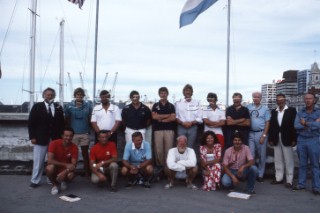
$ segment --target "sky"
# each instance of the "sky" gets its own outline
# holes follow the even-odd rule
[[[227,22],[227,0],[219,0],[196,19],[194,23],[179,29],[179,17],[186,0],[100,0],[97,63],[97,90],[101,89],[107,72],[108,76],[105,89],[111,89],[117,71],[118,76],[115,88],[115,100],[127,101],[130,91],[137,90],[143,98],[152,101],[158,100],[158,88],[164,86],[169,88],[169,101],[174,102],[183,98],[182,89],[186,83],[192,84],[194,92],[193,97],[205,104],[207,92],[217,92],[219,102],[226,103]],[[320,54],[320,0],[231,0],[231,34],[229,103],[234,92],[242,92],[244,101],[251,101],[251,92],[260,91],[262,85],[282,78],[282,73],[287,70],[300,70],[309,69],[314,62],[319,62]],[[80,72],[82,73],[84,86],[91,100],[93,96],[94,42],[96,0],[86,0],[81,11],[77,6],[65,0],[40,0],[37,5],[36,66],[36,101],[43,101],[39,92],[48,87],[53,87],[58,93],[59,69],[59,21],[65,19],[64,40],[64,101],[72,100],[72,92],[76,87],[81,87]],[[21,0],[0,0],[0,7],[3,12],[0,21],[0,43],[2,50],[0,58],[2,74],[0,81],[0,101],[5,104],[20,104],[29,99],[29,76],[30,16],[31,1]],[[67,79],[69,71],[72,83]],[[59,102],[59,93],[55,99]]]

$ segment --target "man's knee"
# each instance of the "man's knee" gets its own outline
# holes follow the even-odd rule
[[[52,164],[50,164],[46,166],[46,174],[49,175],[53,175],[51,174],[55,173],[55,166]]]
[[[112,162],[109,166],[109,170],[113,171],[118,170],[119,167],[117,163],[116,162]]]
[[[151,165],[147,165],[146,168],[146,173],[149,175],[153,174],[153,166]]]
[[[128,171],[128,167],[127,169],[124,165],[121,169],[121,173],[123,176],[127,176]]]
[[[221,180],[222,185],[227,188],[233,187],[232,186],[232,181],[230,177],[226,174],[224,174]]]

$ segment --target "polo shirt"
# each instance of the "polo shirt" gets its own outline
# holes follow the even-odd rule
[[[225,152],[223,160],[223,164],[227,166],[230,169],[238,170],[241,166],[245,164],[249,161],[253,159],[249,147],[246,145],[242,144],[241,147],[242,148],[238,151],[235,151],[233,146],[227,149]]]
[[[73,159],[77,160],[78,158],[78,148],[75,144],[71,143],[67,146],[64,146],[63,144],[63,140],[61,139],[56,139],[58,140],[51,141],[49,145],[48,152],[49,153],[53,153],[54,155],[54,159],[57,161],[64,163],[71,163],[72,158]]]
[[[151,119],[151,110],[145,105],[141,103],[139,107],[139,108],[136,109],[132,104],[130,104],[124,107],[124,108],[121,115],[123,120],[126,124],[126,127],[136,130],[141,129],[143,129],[147,127],[147,125],[146,125],[148,120]]]
[[[195,120],[199,123],[202,123],[200,107],[200,105],[199,101],[192,99],[189,101],[185,101],[187,100],[183,99],[175,103],[176,111],[176,118],[177,118],[183,122],[191,122]]]
[[[143,141],[141,145],[140,149],[136,149],[134,143],[132,142],[126,144],[123,157],[123,160],[127,160],[130,164],[137,165],[138,165],[146,160],[151,160],[152,157],[150,144],[148,142],[144,141]]]
[[[118,156],[116,145],[114,142],[109,141],[104,145],[103,145],[100,143],[95,144],[91,149],[90,152],[90,160],[95,161],[93,162],[99,163],[102,161],[106,161],[112,158],[117,158]]]
[[[152,112],[154,112],[160,115],[171,114],[175,114],[175,109],[174,105],[167,101],[164,106],[160,101],[156,103],[155,103],[152,108]],[[157,120],[153,120],[153,129],[154,131],[165,130],[175,130],[176,121],[170,122],[160,122]]]
[[[257,106],[254,104],[249,104],[247,107],[249,111],[251,119],[251,130],[255,131],[264,130],[265,126],[265,123],[270,120],[270,116],[271,117],[269,109],[265,106],[261,105]]]
[[[103,104],[100,104],[94,107],[93,112],[92,110],[91,122],[97,122],[97,126],[98,126],[100,130],[111,130],[113,127],[116,121],[122,121],[120,112],[119,107],[115,105],[110,103],[108,110],[105,110],[102,105]]]
[[[75,101],[70,102],[65,109],[65,117],[69,117],[70,119],[70,124],[71,126],[74,130],[75,134],[82,134],[89,133],[90,129],[90,123],[89,118],[91,114],[92,110],[92,104],[88,102],[83,102],[83,104],[79,107],[77,107]]]
[[[203,108],[202,113],[202,118],[205,119],[205,118],[211,121],[216,122],[223,120],[226,120],[225,112],[218,108],[217,107],[214,111],[210,106],[206,106],[208,107]],[[222,128],[220,127],[210,127],[206,125],[205,124],[204,132],[209,131],[209,130],[214,132],[215,134],[219,134],[223,135]]]

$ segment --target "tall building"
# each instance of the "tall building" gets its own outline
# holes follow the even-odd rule
[[[275,108],[276,104],[276,83],[271,83],[273,84],[264,84],[261,86],[261,90],[262,96],[261,104],[267,107],[271,110],[271,109]]]
[[[299,95],[304,94],[308,91],[308,87],[310,71],[309,69],[305,69],[305,70],[298,71],[297,78],[297,83],[298,83],[297,87],[297,91]]]
[[[296,96],[297,94],[297,75],[298,71],[296,70],[288,70],[283,73],[283,80],[280,82],[276,84],[276,92],[277,94],[281,93],[286,95],[287,100],[290,100],[292,96]]]

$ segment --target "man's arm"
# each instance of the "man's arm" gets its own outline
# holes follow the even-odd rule
[[[225,125],[225,120],[213,121],[211,121],[207,118],[203,118],[203,120],[204,124],[210,127],[215,127],[213,128],[221,127]]]
[[[238,185],[239,184],[239,180],[238,179],[230,170],[228,166],[228,164],[227,166],[224,162],[223,164],[224,172],[231,178],[234,186]]]
[[[185,166],[182,165],[177,163],[175,159],[174,149],[170,149],[172,150],[169,150],[166,162],[167,162],[167,167],[172,170],[177,171],[183,171],[185,170]]]
[[[67,170],[71,171],[75,170],[76,166],[76,161],[75,159],[71,159],[73,160],[72,163],[66,163],[60,162],[54,159],[54,153],[48,152],[48,164],[51,164],[57,166],[62,166],[66,168]]]

